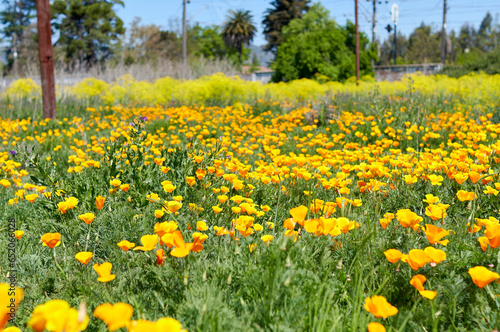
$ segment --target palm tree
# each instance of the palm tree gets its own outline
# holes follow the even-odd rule
[[[257,29],[252,20],[252,16],[249,11],[241,10],[233,11],[235,10],[229,10],[229,14],[226,21],[223,26],[222,34],[227,46],[235,48],[239,54],[239,62],[242,63],[241,59],[244,45],[249,45],[256,33]]]
[[[310,0],[275,0],[271,2],[272,7],[267,9],[262,23],[264,27],[264,34],[268,43],[264,46],[264,50],[271,51],[276,55],[278,46],[282,43],[282,30],[291,20],[302,17],[304,13],[308,11],[310,7],[309,6]]]

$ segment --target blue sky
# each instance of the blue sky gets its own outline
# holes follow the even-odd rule
[[[437,29],[441,29],[443,10],[443,0],[402,0],[384,1],[377,5],[377,32],[379,39],[384,40],[388,35],[385,26],[390,23],[391,17],[390,13],[392,4],[396,3],[399,7],[399,17],[398,30],[407,36],[422,22],[433,25]],[[202,25],[222,25],[229,9],[243,9],[251,11],[258,29],[258,34],[252,44],[259,45],[265,44],[261,23],[265,10],[270,7],[270,0],[191,0],[187,7],[187,18],[192,18],[191,22],[198,22]],[[143,24],[156,24],[165,29],[180,28],[182,13],[182,0],[124,0],[126,7],[117,9],[119,15],[124,21],[127,28],[136,15],[141,18]],[[500,0],[448,0],[447,31],[458,30],[466,22],[478,28],[481,21],[489,10],[495,20],[500,24]],[[325,0],[320,3],[329,10],[331,15],[338,23],[343,24],[348,20],[354,21],[354,0]],[[372,1],[359,0],[359,13],[360,29],[371,38]]]

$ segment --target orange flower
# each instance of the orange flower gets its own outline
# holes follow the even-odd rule
[[[469,175],[468,173],[470,179],[474,184],[478,181],[481,176],[478,172],[472,171],[470,173],[469,171]]]
[[[439,197],[434,196],[431,194],[427,194],[425,195],[426,199],[423,199],[423,202],[425,202],[429,204],[429,205],[438,203],[440,199],[439,198]]]
[[[440,240],[444,237],[448,235],[450,231],[447,231],[439,227],[435,226],[431,224],[425,224],[426,228],[425,233],[430,244],[440,243],[441,244],[445,246],[448,244],[449,240]]]
[[[8,320],[12,318],[10,313],[14,314],[18,306],[22,299],[24,294],[23,289],[19,288],[11,288],[10,284],[4,283],[0,283],[0,331],[7,324]]]
[[[162,249],[160,249],[156,251],[156,261],[157,265],[161,265],[160,266],[164,264],[165,258],[164,250]]]
[[[178,230],[172,233],[172,240],[175,247],[175,248],[170,251],[171,256],[180,258],[188,255],[190,251],[190,249],[186,244],[183,238],[182,233]]]
[[[19,240],[20,239],[21,239],[24,234],[24,231],[20,230],[17,230],[13,232],[15,238]]]
[[[471,268],[467,271],[471,277],[473,281],[478,287],[483,288],[490,283],[500,278],[499,274],[491,271],[482,266],[478,266]]]
[[[271,235],[263,235],[261,238],[261,239],[264,243],[268,245],[273,239],[273,236]]]
[[[439,186],[443,185],[442,184],[443,178],[441,175],[439,175],[432,174],[428,176],[428,179],[432,182],[430,183],[434,186],[438,185]]]
[[[212,206],[212,208],[215,214],[216,214],[222,211],[222,207],[221,209],[217,204],[216,206]]]
[[[385,326],[380,323],[376,322],[370,322],[367,327],[368,331],[369,332],[386,332],[386,330]]]
[[[483,236],[484,237],[479,237],[478,240],[483,251],[486,251],[488,249],[489,245],[489,241],[487,237]]]
[[[292,220],[293,222],[298,223],[302,226],[304,225],[304,221],[308,211],[308,209],[306,206],[302,205],[295,208],[290,209],[290,211],[289,211],[292,216],[293,219]]]
[[[401,225],[405,228],[410,227],[415,230],[418,226],[416,225],[424,219],[415,213],[408,209],[399,209],[396,214],[397,218]]]
[[[132,243],[126,240],[123,240],[120,242],[116,244],[124,251],[127,251],[135,246],[135,243]]]
[[[93,269],[98,273],[99,277],[97,280],[101,282],[107,282],[112,280],[115,279],[116,275],[112,274],[111,275],[112,264],[108,262],[106,262],[100,265],[96,263],[95,265],[94,263]]]
[[[155,235],[145,235],[141,237],[141,244],[142,242],[143,246],[138,246],[133,249],[134,250],[150,251],[156,248],[156,246],[158,243],[158,237],[155,233]]]
[[[460,185],[468,179],[468,174],[464,173],[456,173],[453,177],[459,185]]]
[[[75,257],[79,262],[85,265],[87,265],[90,260],[93,256],[93,253],[91,252],[80,252],[76,254]]]
[[[97,198],[96,196],[96,207],[99,211],[100,210],[103,208],[106,198],[102,196],[98,196]]]
[[[181,208],[183,204],[179,202],[175,201],[168,201],[167,204],[167,208],[171,213],[175,213]]]
[[[437,294],[437,292],[433,291],[425,290],[423,284],[423,283],[427,280],[425,276],[419,274],[412,277],[409,283],[419,291],[419,292],[422,296],[431,300],[434,299]]]
[[[426,208],[425,213],[428,216],[433,220],[437,220],[445,218],[447,215],[446,210],[437,205],[430,205]]]
[[[89,225],[94,220],[95,216],[93,213],[87,213],[79,215],[79,219],[83,221],[87,224]]]
[[[198,221],[196,225],[198,231],[205,231],[209,228],[208,227],[205,221]]]
[[[27,325],[37,332],[41,332],[46,330],[53,331],[84,331],[87,327],[90,318],[85,313],[81,313],[76,309],[70,307],[69,303],[63,300],[51,300],[47,302],[39,305],[33,310],[32,315]]]
[[[443,250],[432,248],[434,247],[426,247],[424,250],[425,253],[429,256],[430,260],[430,262],[435,263],[439,263],[445,260],[446,258],[446,254]]]
[[[47,233],[42,236],[41,241],[42,241],[44,246],[47,246],[52,249],[53,248],[56,246],[60,245],[61,241],[60,240],[61,234],[59,233]]]
[[[500,224],[491,222],[485,225],[486,228],[485,233],[486,238],[487,236],[488,241],[492,248],[496,248],[500,246]]]
[[[122,184],[121,186],[120,184],[120,189],[125,192],[127,192],[129,190],[130,186],[129,184]]]
[[[30,195],[25,195],[27,196],[23,197],[31,203],[33,203],[36,199],[38,196],[38,194],[28,194]]]
[[[186,180],[189,186],[192,187],[196,182],[196,181],[195,177],[188,176],[187,178],[186,176]]]
[[[393,264],[400,260],[402,256],[402,253],[398,250],[394,249],[390,249],[386,251],[385,250],[384,254],[388,261]]]
[[[365,311],[366,310],[378,318],[387,318],[394,315],[398,314],[398,309],[390,304],[383,296],[375,295],[371,298],[367,297],[364,304]]]
[[[5,188],[9,188],[7,187],[11,186],[10,180],[9,182],[7,179],[3,179],[1,180],[0,181],[0,185],[1,185]]]
[[[120,186],[122,182],[120,182],[122,181],[118,179],[114,179],[110,181],[110,185],[116,188]]]
[[[471,201],[475,199],[476,197],[475,193],[473,192],[468,192],[463,190],[459,190],[456,195],[459,200],[462,201]]]
[[[107,324],[109,330],[114,331],[123,327],[126,327],[130,320],[133,314],[133,308],[130,304],[122,303],[117,303],[113,305],[109,303],[105,303],[98,306],[94,311],[94,316],[99,319],[103,321]]]
[[[409,283],[418,290],[424,290],[423,283],[427,280],[425,276],[423,275],[419,274],[412,277]]]
[[[407,259],[407,261],[410,266],[413,270],[417,270],[425,266],[426,264],[431,262],[431,259],[428,254],[424,250],[418,249],[412,249],[411,251],[410,249]]]

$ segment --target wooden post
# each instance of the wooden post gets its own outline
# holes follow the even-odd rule
[[[360,73],[360,60],[359,39],[359,35],[358,14],[358,0],[355,0],[355,39],[356,44],[355,48],[356,66],[356,84],[359,85]]]
[[[36,0],[37,21],[39,54],[43,101],[44,118],[56,119],[56,107],[55,84],[54,71],[53,52],[51,28],[51,17],[49,0]]]

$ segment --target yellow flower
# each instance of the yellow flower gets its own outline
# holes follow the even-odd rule
[[[11,186],[10,180],[9,182],[7,179],[3,179],[1,180],[0,181],[0,185],[1,185],[5,188],[9,188],[7,187]]]
[[[179,202],[175,201],[168,201],[167,206],[168,210],[172,213],[176,213],[182,206],[183,204]]]
[[[145,235],[141,237],[141,241],[143,245],[144,246],[138,246],[133,249],[134,250],[150,251],[156,248],[156,246],[158,243],[158,237],[155,233],[155,235]]]
[[[15,287],[16,288],[11,288],[10,284],[4,283],[0,283],[0,330],[7,324],[8,320],[12,318],[10,314],[15,314],[18,306],[22,299],[24,294],[23,289]]]
[[[135,246],[135,243],[132,243],[126,240],[123,240],[116,244],[124,251],[127,251]]]
[[[101,282],[108,282],[114,279],[115,279],[116,275],[112,274],[111,275],[112,264],[108,262],[106,262],[100,265],[96,263],[95,265],[94,263],[93,269],[98,273],[99,277],[97,280]]]
[[[19,240],[20,239],[21,239],[24,234],[24,231],[20,230],[16,230],[15,232],[14,230],[14,237]]]
[[[209,228],[208,227],[205,221],[198,221],[197,224],[197,229],[200,231],[205,231]]]
[[[73,332],[84,331],[87,327],[89,320],[88,315],[81,316],[78,310],[71,308],[67,302],[63,300],[52,300],[40,305],[39,305],[33,310],[32,315],[27,325],[37,332],[41,332],[45,330],[52,331],[58,331]]]
[[[440,186],[442,185],[442,181],[444,180],[442,176],[440,175],[438,175],[432,174],[428,176],[428,178],[433,186]]]
[[[129,184],[122,184],[121,186],[120,184],[120,189],[125,192],[127,192],[129,190],[130,186]]]
[[[390,304],[383,296],[375,295],[372,298],[368,297],[365,299],[364,308],[373,315],[378,318],[387,318],[394,315],[398,314],[398,309]]]
[[[122,182],[120,182],[122,181],[118,179],[114,179],[110,181],[110,185],[116,188],[120,186]]]
[[[52,249],[53,248],[56,246],[59,246],[61,242],[60,240],[61,234],[59,233],[47,233],[42,236],[41,241],[42,241],[44,246],[47,246]]]
[[[79,215],[79,219],[83,221],[87,224],[90,225],[94,219],[95,217],[96,216],[92,213],[87,213]]]
[[[106,198],[102,196],[98,196],[97,198],[96,196],[96,207],[99,211],[100,210],[103,208]]]
[[[129,304],[119,302],[115,304],[105,303],[98,306],[94,311],[94,316],[99,319],[103,321],[107,324],[109,330],[114,331],[123,327],[126,327],[130,320],[133,314],[133,307]]]
[[[471,268],[467,271],[471,277],[473,281],[478,287],[483,288],[490,283],[500,278],[499,274],[491,271],[482,266],[478,266]]]
[[[93,256],[93,253],[91,252],[80,252],[76,254],[75,257],[79,262],[85,265],[87,265],[90,260]]]
[[[28,194],[30,195],[26,195],[24,198],[31,203],[33,203],[36,199],[38,196],[38,194]]]
[[[261,239],[264,243],[268,245],[273,239],[274,237],[271,235],[263,235],[261,238]]]
[[[385,326],[377,322],[370,322],[367,327],[368,332],[386,332],[386,330]]]

